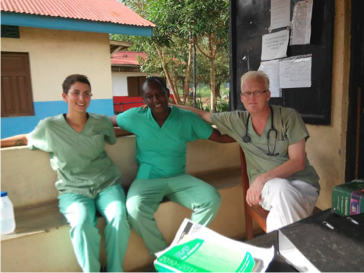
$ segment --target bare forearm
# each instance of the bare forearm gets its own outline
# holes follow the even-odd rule
[[[246,199],[249,206],[256,205],[261,201],[261,192],[266,182],[272,179],[277,178],[288,178],[293,174],[300,171],[304,170],[305,166],[305,140],[303,139],[296,143],[288,146],[289,160],[281,165],[272,170],[262,174],[257,177],[256,178],[248,189]]]
[[[306,157],[305,152],[305,139],[302,139],[296,143],[288,146],[288,152],[289,160],[283,164],[272,170],[262,175],[265,181],[265,182],[271,179],[276,178],[287,178],[296,173],[300,171],[304,170],[305,166]]]
[[[214,141],[220,143],[231,143],[236,142],[235,139],[234,139],[227,135],[222,135],[218,130],[214,128],[212,133],[209,139],[209,140]]]
[[[296,159],[289,159],[288,161],[272,170],[267,172],[263,174],[262,175],[266,181],[265,182],[274,178],[287,178],[296,173],[303,170],[304,166],[302,169],[302,163],[300,160]]]
[[[19,135],[11,137],[4,139],[1,140],[1,147],[5,147],[20,146],[27,145],[28,141],[27,139],[27,135],[25,134],[21,135]]]
[[[211,113],[198,109],[191,107],[179,105],[174,105],[174,107],[178,107],[182,109],[190,111],[196,114],[206,122],[211,123]]]
[[[111,124],[115,127],[118,126],[117,123],[116,118],[117,118],[116,114],[115,116],[109,117],[109,120],[113,123]]]

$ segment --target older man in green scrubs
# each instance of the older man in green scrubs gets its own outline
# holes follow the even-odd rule
[[[295,110],[278,106],[270,106],[268,103],[270,99],[269,78],[264,72],[250,71],[243,75],[241,79],[241,100],[247,111],[238,111],[213,114],[193,108],[183,107],[198,114],[203,120],[214,123],[222,134],[227,134],[236,140],[243,149],[245,154],[250,185],[246,198],[248,205],[260,205],[265,209],[270,211],[267,218],[267,232],[271,231],[309,216],[313,212],[320,188],[318,182],[319,178],[315,170],[309,163],[305,151],[305,142],[310,137],[301,117]]]
[[[208,139],[219,142],[235,142],[231,137],[223,136],[195,114],[175,107],[169,107],[168,103],[169,91],[162,80],[157,77],[149,77],[143,85],[143,98],[148,108],[134,108],[110,119],[115,125],[136,135],[136,157],[139,167],[137,175],[130,188],[127,195],[127,207],[130,225],[143,239],[146,246],[152,255],[157,252],[169,246],[158,229],[154,218],[154,214],[158,208],[161,201],[165,197],[194,211],[190,219],[200,224],[207,225],[214,219],[220,206],[221,198],[217,190],[210,185],[185,173],[187,143],[199,139]]]

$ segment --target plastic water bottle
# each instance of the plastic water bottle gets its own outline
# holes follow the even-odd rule
[[[6,191],[1,191],[1,203],[0,201],[1,215],[0,219],[1,227],[1,234],[7,234],[12,233],[15,229],[15,222],[13,205],[11,201],[8,196]]]

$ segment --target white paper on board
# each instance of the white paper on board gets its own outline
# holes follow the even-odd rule
[[[306,55],[304,56],[297,56],[289,58],[284,59],[280,61],[279,75],[280,87],[283,88],[292,88],[311,87],[311,82],[312,60],[312,55]]]
[[[270,30],[277,29],[275,28],[285,27],[290,25],[290,0],[271,0],[271,17]]]
[[[292,28],[291,35],[291,40],[290,45],[301,45],[310,43],[311,33],[311,22],[312,16],[313,0],[306,0],[302,1],[296,3],[294,7],[293,17],[291,27]]]
[[[258,70],[258,71],[262,71],[266,73],[268,75],[270,83],[269,89],[271,92],[271,97],[281,97],[281,91],[279,81],[279,60],[273,60],[271,61],[261,62],[260,66]]]
[[[261,60],[264,61],[270,60],[278,58],[282,58],[287,56],[286,54],[288,45],[289,37],[289,30],[283,30],[281,31],[264,35],[262,37],[262,51]]]

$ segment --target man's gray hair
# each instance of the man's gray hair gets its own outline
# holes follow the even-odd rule
[[[265,89],[268,90],[269,90],[269,78],[267,74],[261,71],[247,71],[241,78],[241,91],[242,93],[242,88],[245,80],[257,80],[263,82],[265,85]]]

